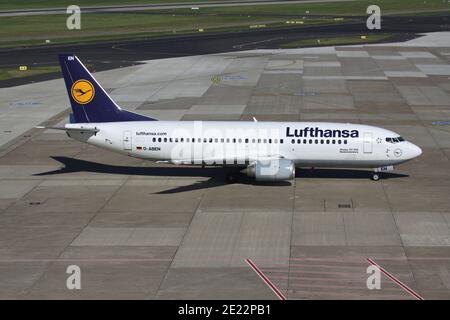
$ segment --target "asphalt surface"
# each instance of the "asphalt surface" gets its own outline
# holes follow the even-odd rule
[[[338,24],[302,27],[284,28],[269,28],[261,30],[221,33],[209,33],[193,35],[150,38],[131,40],[106,41],[97,43],[43,46],[0,50],[0,68],[16,67],[20,65],[37,66],[56,65],[58,53],[74,53],[91,66],[92,71],[98,71],[133,65],[140,61],[156,59],[197,55],[257,49],[272,49],[279,48],[281,44],[297,40],[325,37],[336,37],[348,35],[373,34],[379,31],[367,31],[364,21]],[[392,33],[393,37],[389,41],[402,41],[411,39],[424,32],[445,31],[450,30],[449,15],[440,14],[432,16],[392,16],[383,18],[381,33]],[[9,87],[27,83],[59,78],[60,73],[53,73],[25,78],[0,81],[0,87]]]

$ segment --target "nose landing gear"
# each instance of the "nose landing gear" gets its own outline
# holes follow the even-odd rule
[[[376,181],[380,180],[382,177],[382,173],[394,170],[394,168],[391,164],[391,166],[386,166],[375,168],[372,174],[371,179],[371,180]]]

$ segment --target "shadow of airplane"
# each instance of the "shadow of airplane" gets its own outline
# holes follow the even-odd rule
[[[319,169],[315,168],[313,169],[306,169],[296,170],[296,178],[313,178],[342,179],[371,179],[373,171],[369,170],[347,169]],[[381,172],[381,179],[388,179],[408,177],[408,175],[389,172]]]
[[[225,177],[226,171],[221,167],[207,167],[203,168],[199,167],[177,166],[151,167],[141,167],[112,165],[66,157],[52,156],[51,158],[61,163],[63,167],[51,171],[33,174],[35,176],[45,176],[81,172],[103,173],[107,174],[138,175],[160,177],[208,177],[209,179],[205,181],[199,181],[191,185],[181,186],[171,189],[158,192],[156,194],[169,194],[211,188],[221,186],[227,184]],[[342,169],[304,169],[296,171],[296,178],[357,179],[370,179],[372,171],[364,170]],[[291,186],[290,182],[286,181],[264,182],[260,182],[241,174],[237,183],[246,184],[268,186]],[[383,173],[383,179],[407,177],[407,175],[391,173]]]

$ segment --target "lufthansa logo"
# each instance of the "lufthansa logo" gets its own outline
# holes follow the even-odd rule
[[[71,92],[72,97],[77,103],[82,104],[86,104],[90,102],[91,102],[95,95],[95,90],[93,84],[87,80],[81,79],[82,80],[78,80],[72,85]]]

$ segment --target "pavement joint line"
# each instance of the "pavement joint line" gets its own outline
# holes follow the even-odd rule
[[[29,263],[42,262],[155,262],[168,261],[172,261],[172,259],[153,259],[149,258],[147,259],[143,258],[133,259],[79,259],[73,258],[71,259],[0,259],[0,263],[24,263],[31,262]]]
[[[416,281],[415,276],[410,262],[406,253],[406,247],[400,231],[396,217],[389,198],[386,189],[385,182],[384,184],[382,180],[380,185],[382,189],[385,198],[392,218],[395,229],[398,235],[401,246],[403,252],[402,253],[406,262],[407,265],[412,278],[415,283]]]
[[[251,259],[245,259],[245,261],[257,274],[263,281],[275,294],[280,300],[286,300],[285,296],[281,293],[281,292],[265,275],[253,262]]]
[[[41,134],[44,130],[34,127],[22,133],[18,136],[7,142],[0,147],[0,159],[21,146],[35,137]],[[51,117],[51,118],[40,123],[38,126],[51,126],[56,124],[69,114],[69,109],[66,109]]]
[[[167,278],[169,271],[173,265],[177,254],[185,239],[189,231],[189,229],[197,213],[201,213],[201,205],[204,199],[206,191],[202,192],[199,200],[191,218],[189,222],[189,224],[184,233],[182,238],[173,255],[173,257],[159,283],[154,295],[156,299],[158,295],[158,294],[161,289],[164,282]]]
[[[89,220],[84,226],[80,228],[80,230],[67,245],[62,248],[58,255],[59,258],[72,244],[81,234],[89,225],[94,219],[97,215],[106,205],[117,193],[124,185],[130,178],[128,175],[127,178],[123,182],[112,194],[105,202],[92,216]],[[56,258],[54,261],[48,261],[48,266],[43,271],[37,279],[30,287],[25,290],[26,294],[30,293],[34,289],[49,270],[54,263],[58,261]],[[46,176],[44,179],[45,180],[49,179]],[[76,154],[81,154],[82,150],[81,151]],[[64,113],[60,113],[60,115],[62,114]]]
[[[405,284],[396,278],[391,274],[372,260],[373,259],[367,258],[365,259],[372,265],[376,267],[385,275],[399,286],[408,293],[414,297],[418,300],[425,300],[425,299]]]
[[[286,296],[289,296],[289,290],[291,281],[290,276],[291,266],[292,252],[291,247],[292,249],[294,230],[294,223],[296,208],[296,200],[297,186],[296,184],[297,180],[294,176],[294,180],[292,184],[292,208],[290,231],[290,236],[289,241],[290,239],[289,248],[289,253],[287,273],[287,281]],[[299,114],[299,119],[300,117],[300,112]]]

